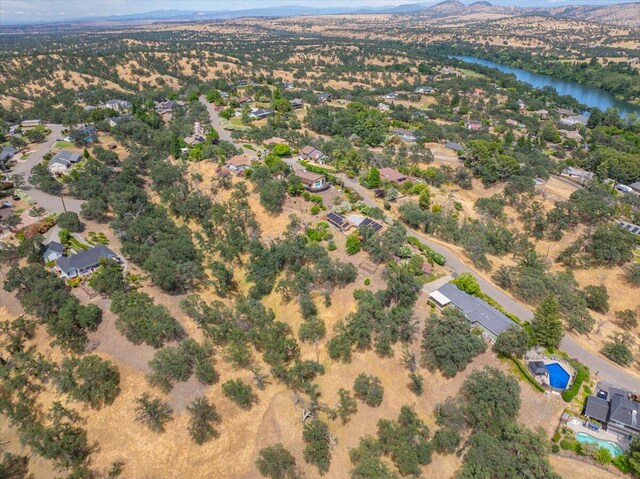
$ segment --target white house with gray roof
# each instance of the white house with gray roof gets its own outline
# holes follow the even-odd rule
[[[57,259],[56,263],[56,267],[62,278],[73,278],[87,274],[93,271],[99,267],[102,260],[106,260],[111,259],[119,262],[120,260],[116,254],[104,245],[98,245],[69,256],[62,256]]]
[[[447,283],[430,294],[430,298],[435,302],[438,307],[443,308],[450,306],[460,309],[472,326],[481,328],[486,334],[490,338],[495,341],[497,337],[515,323],[504,314],[483,300],[469,294],[461,290],[455,285],[451,283]]]
[[[82,156],[78,153],[72,152],[68,150],[62,150],[50,159],[48,167],[50,172],[53,174],[61,174],[68,170],[72,165],[78,163]]]

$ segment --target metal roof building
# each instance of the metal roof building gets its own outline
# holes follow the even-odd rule
[[[473,296],[461,290],[455,285],[451,283],[447,283],[434,292],[429,296],[436,301],[439,305],[443,306],[451,304],[461,310],[472,325],[482,328],[488,336],[495,340],[499,335],[515,323],[504,314],[483,300]]]

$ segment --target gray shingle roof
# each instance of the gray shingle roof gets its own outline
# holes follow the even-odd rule
[[[49,165],[57,163],[63,164],[68,166],[72,163],[76,163],[80,161],[81,155],[77,153],[72,152],[68,150],[62,150],[49,160]]]
[[[55,241],[51,241],[45,246],[45,250],[44,254],[46,254],[49,252],[64,253],[64,246],[59,242]]]
[[[479,324],[487,330],[497,336],[503,332],[515,323],[504,314],[484,301],[461,291],[455,284],[447,283],[437,290],[445,296],[457,307],[461,310],[472,324]]]
[[[450,142],[450,141],[445,143],[445,147],[455,151],[462,151],[465,149],[464,148],[461,144],[454,142]]]
[[[73,255],[61,257],[57,261],[58,268],[66,274],[70,272],[72,269],[76,269],[80,270],[97,266],[102,258],[116,257],[117,255],[104,245],[98,245]]]
[[[607,422],[609,410],[609,403],[605,400],[596,396],[587,396],[586,403],[584,412],[585,416],[604,422]]]
[[[8,159],[12,157],[18,151],[15,147],[11,146],[4,146],[0,152],[0,161],[3,161]]]
[[[609,393],[611,398],[610,407],[610,412],[609,421],[613,420],[635,429],[640,430],[640,420],[638,416],[640,413],[640,403],[634,402],[628,399],[628,395],[625,391],[615,388],[610,388]]]

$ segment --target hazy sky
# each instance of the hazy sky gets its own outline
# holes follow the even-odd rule
[[[0,0],[0,18],[2,22],[29,21],[58,21],[86,17],[139,13],[155,10],[170,9],[195,10],[237,10],[249,8],[291,5],[299,5],[317,7],[345,7],[395,5],[415,3],[430,4],[437,3],[437,0]],[[544,6],[570,4],[596,4],[625,3],[635,0],[490,0],[493,4],[528,6]],[[466,4],[471,0],[464,0]]]

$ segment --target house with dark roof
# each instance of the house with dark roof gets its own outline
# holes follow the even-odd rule
[[[603,424],[606,430],[625,437],[634,436],[640,437],[640,402],[631,399],[632,395],[626,391],[615,387],[602,387],[595,396],[591,395],[586,398],[583,414],[587,417],[598,421]]]
[[[249,117],[255,119],[263,119],[271,116],[275,114],[275,110],[271,109],[258,109],[254,110],[249,113]]]
[[[461,152],[464,151],[464,146],[459,143],[449,141],[445,143],[445,148],[447,148],[457,152]]]
[[[112,251],[104,245],[98,245],[69,256],[62,256],[57,259],[56,263],[56,267],[63,278],[73,278],[90,273],[99,267],[102,260],[106,260],[110,259],[119,261],[119,257]]]
[[[53,174],[60,174],[64,172],[69,169],[72,165],[78,163],[81,159],[81,155],[78,153],[72,152],[68,150],[62,150],[54,156],[49,160],[48,169]]]
[[[414,93],[419,94],[430,94],[434,92],[435,91],[433,87],[429,86],[420,86],[416,88],[415,87]]]
[[[458,308],[466,317],[473,327],[478,327],[484,331],[488,337],[495,341],[497,337],[515,323],[504,314],[483,300],[469,294],[461,290],[455,285],[451,283],[447,283],[430,294],[430,298],[435,302],[438,307],[443,308],[450,306]]]
[[[52,261],[55,261],[64,255],[64,246],[59,242],[55,241],[51,241],[45,245],[42,257],[46,264]]]
[[[290,104],[293,110],[294,109],[299,109],[303,107],[304,105],[304,104],[303,100],[299,98],[294,98],[296,99],[291,100]]]
[[[0,162],[4,162],[8,160],[19,151],[15,147],[11,146],[4,146],[0,152]]]

